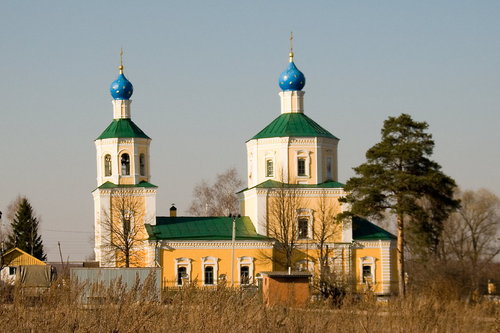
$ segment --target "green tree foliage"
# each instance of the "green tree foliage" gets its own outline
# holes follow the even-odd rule
[[[381,141],[369,149],[366,154],[367,161],[354,169],[356,175],[348,180],[345,189],[348,194],[342,201],[350,205],[350,210],[346,215],[359,215],[369,217],[381,218],[384,212],[388,211],[396,216],[397,220],[398,234],[397,246],[398,254],[398,268],[399,294],[405,296],[404,271],[404,259],[405,223],[412,222],[412,235],[419,240],[416,244],[435,244],[439,239],[442,229],[442,222],[458,205],[458,201],[453,199],[453,191],[456,185],[453,179],[442,173],[440,165],[429,158],[433,154],[434,142],[431,134],[425,133],[429,125],[425,122],[415,122],[408,114],[402,114],[398,117],[389,117],[384,123],[381,133]]]
[[[16,247],[28,253],[41,260],[46,260],[46,255],[44,251],[41,237],[38,233],[39,220],[35,215],[31,205],[26,197],[22,197],[19,201],[16,211],[11,224],[12,231],[8,239],[7,244],[9,248]]]

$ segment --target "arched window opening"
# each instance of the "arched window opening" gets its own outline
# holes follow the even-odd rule
[[[130,174],[130,159],[128,154],[126,153],[125,153],[121,155],[121,170],[122,176],[129,176]]]
[[[106,154],[104,160],[105,172],[105,176],[108,177],[112,175],[112,167],[111,156],[108,154]]]
[[[267,159],[266,162],[266,177],[273,177],[274,175],[273,160],[271,159]]]
[[[145,176],[145,156],[144,154],[140,154],[139,160],[140,164],[140,174],[141,176]]]

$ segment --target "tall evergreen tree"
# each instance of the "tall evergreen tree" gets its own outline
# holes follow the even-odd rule
[[[350,211],[343,215],[359,215],[369,217],[381,217],[384,211],[388,211],[396,216],[397,220],[398,283],[400,295],[404,296],[406,292],[404,280],[405,275],[404,260],[405,223],[413,223],[419,225],[412,229],[418,231],[421,242],[433,245],[440,236],[443,222],[451,212],[458,207],[458,201],[453,199],[453,191],[456,185],[453,179],[442,173],[440,165],[429,159],[433,152],[434,144],[431,134],[425,133],[429,125],[425,122],[415,122],[408,114],[402,114],[398,117],[389,117],[384,123],[381,133],[382,137],[381,141],[369,149],[366,154],[367,161],[354,169],[357,175],[348,180],[345,189],[348,194],[342,201],[350,205]],[[430,203],[431,210],[423,204],[424,201]]]
[[[31,205],[26,197],[22,197],[19,203],[14,217],[11,223],[12,232],[9,236],[7,244],[10,248],[16,247],[26,252],[43,261],[46,259],[46,255],[44,251],[41,237],[38,233],[39,220],[35,216]]]

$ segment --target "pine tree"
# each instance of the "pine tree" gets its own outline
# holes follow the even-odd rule
[[[22,197],[17,208],[17,210],[11,224],[12,232],[10,235],[7,243],[10,248],[16,247],[26,252],[43,261],[47,258],[44,252],[41,236],[38,233],[39,220],[35,216],[31,205],[26,197]]]
[[[412,223],[413,236],[420,240],[416,244],[435,244],[441,236],[442,224],[449,214],[458,207],[459,202],[453,199],[453,191],[456,185],[453,179],[442,173],[440,165],[429,159],[433,152],[434,144],[431,134],[425,133],[429,125],[425,122],[415,122],[408,114],[402,114],[398,117],[389,117],[385,122],[381,131],[382,137],[381,141],[369,149],[366,154],[367,161],[354,169],[357,175],[348,180],[345,189],[349,194],[341,201],[350,204],[350,210],[346,215],[359,215],[369,217],[381,217],[384,212],[388,211],[396,216],[398,233],[397,238],[399,295],[405,296],[404,244],[405,240],[405,224]],[[430,203],[427,207],[422,202]]]

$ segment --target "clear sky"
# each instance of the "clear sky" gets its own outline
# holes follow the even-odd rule
[[[26,195],[41,218],[41,231],[49,260],[58,260],[57,240],[61,242],[64,259],[81,260],[93,252],[93,203],[91,192],[96,186],[95,139],[112,120],[112,108],[108,85],[116,78],[120,47],[124,48],[125,74],[134,86],[132,118],[153,140],[151,147],[152,183],[158,185],[157,212],[166,215],[171,203],[176,203],[180,215],[187,211],[194,185],[203,179],[212,180],[217,173],[234,166],[242,176],[246,175],[246,141],[280,114],[277,78],[287,64],[290,30],[295,34],[295,63],[306,76],[305,113],[339,138],[339,176],[342,183],[353,175],[352,168],[363,162],[365,151],[379,140],[382,123],[387,117],[409,112],[415,120],[428,122],[436,144],[434,157],[463,189],[485,187],[500,195],[500,41],[500,1],[383,1],[2,1],[0,12],[0,210],[5,211],[8,203],[19,194]]]

